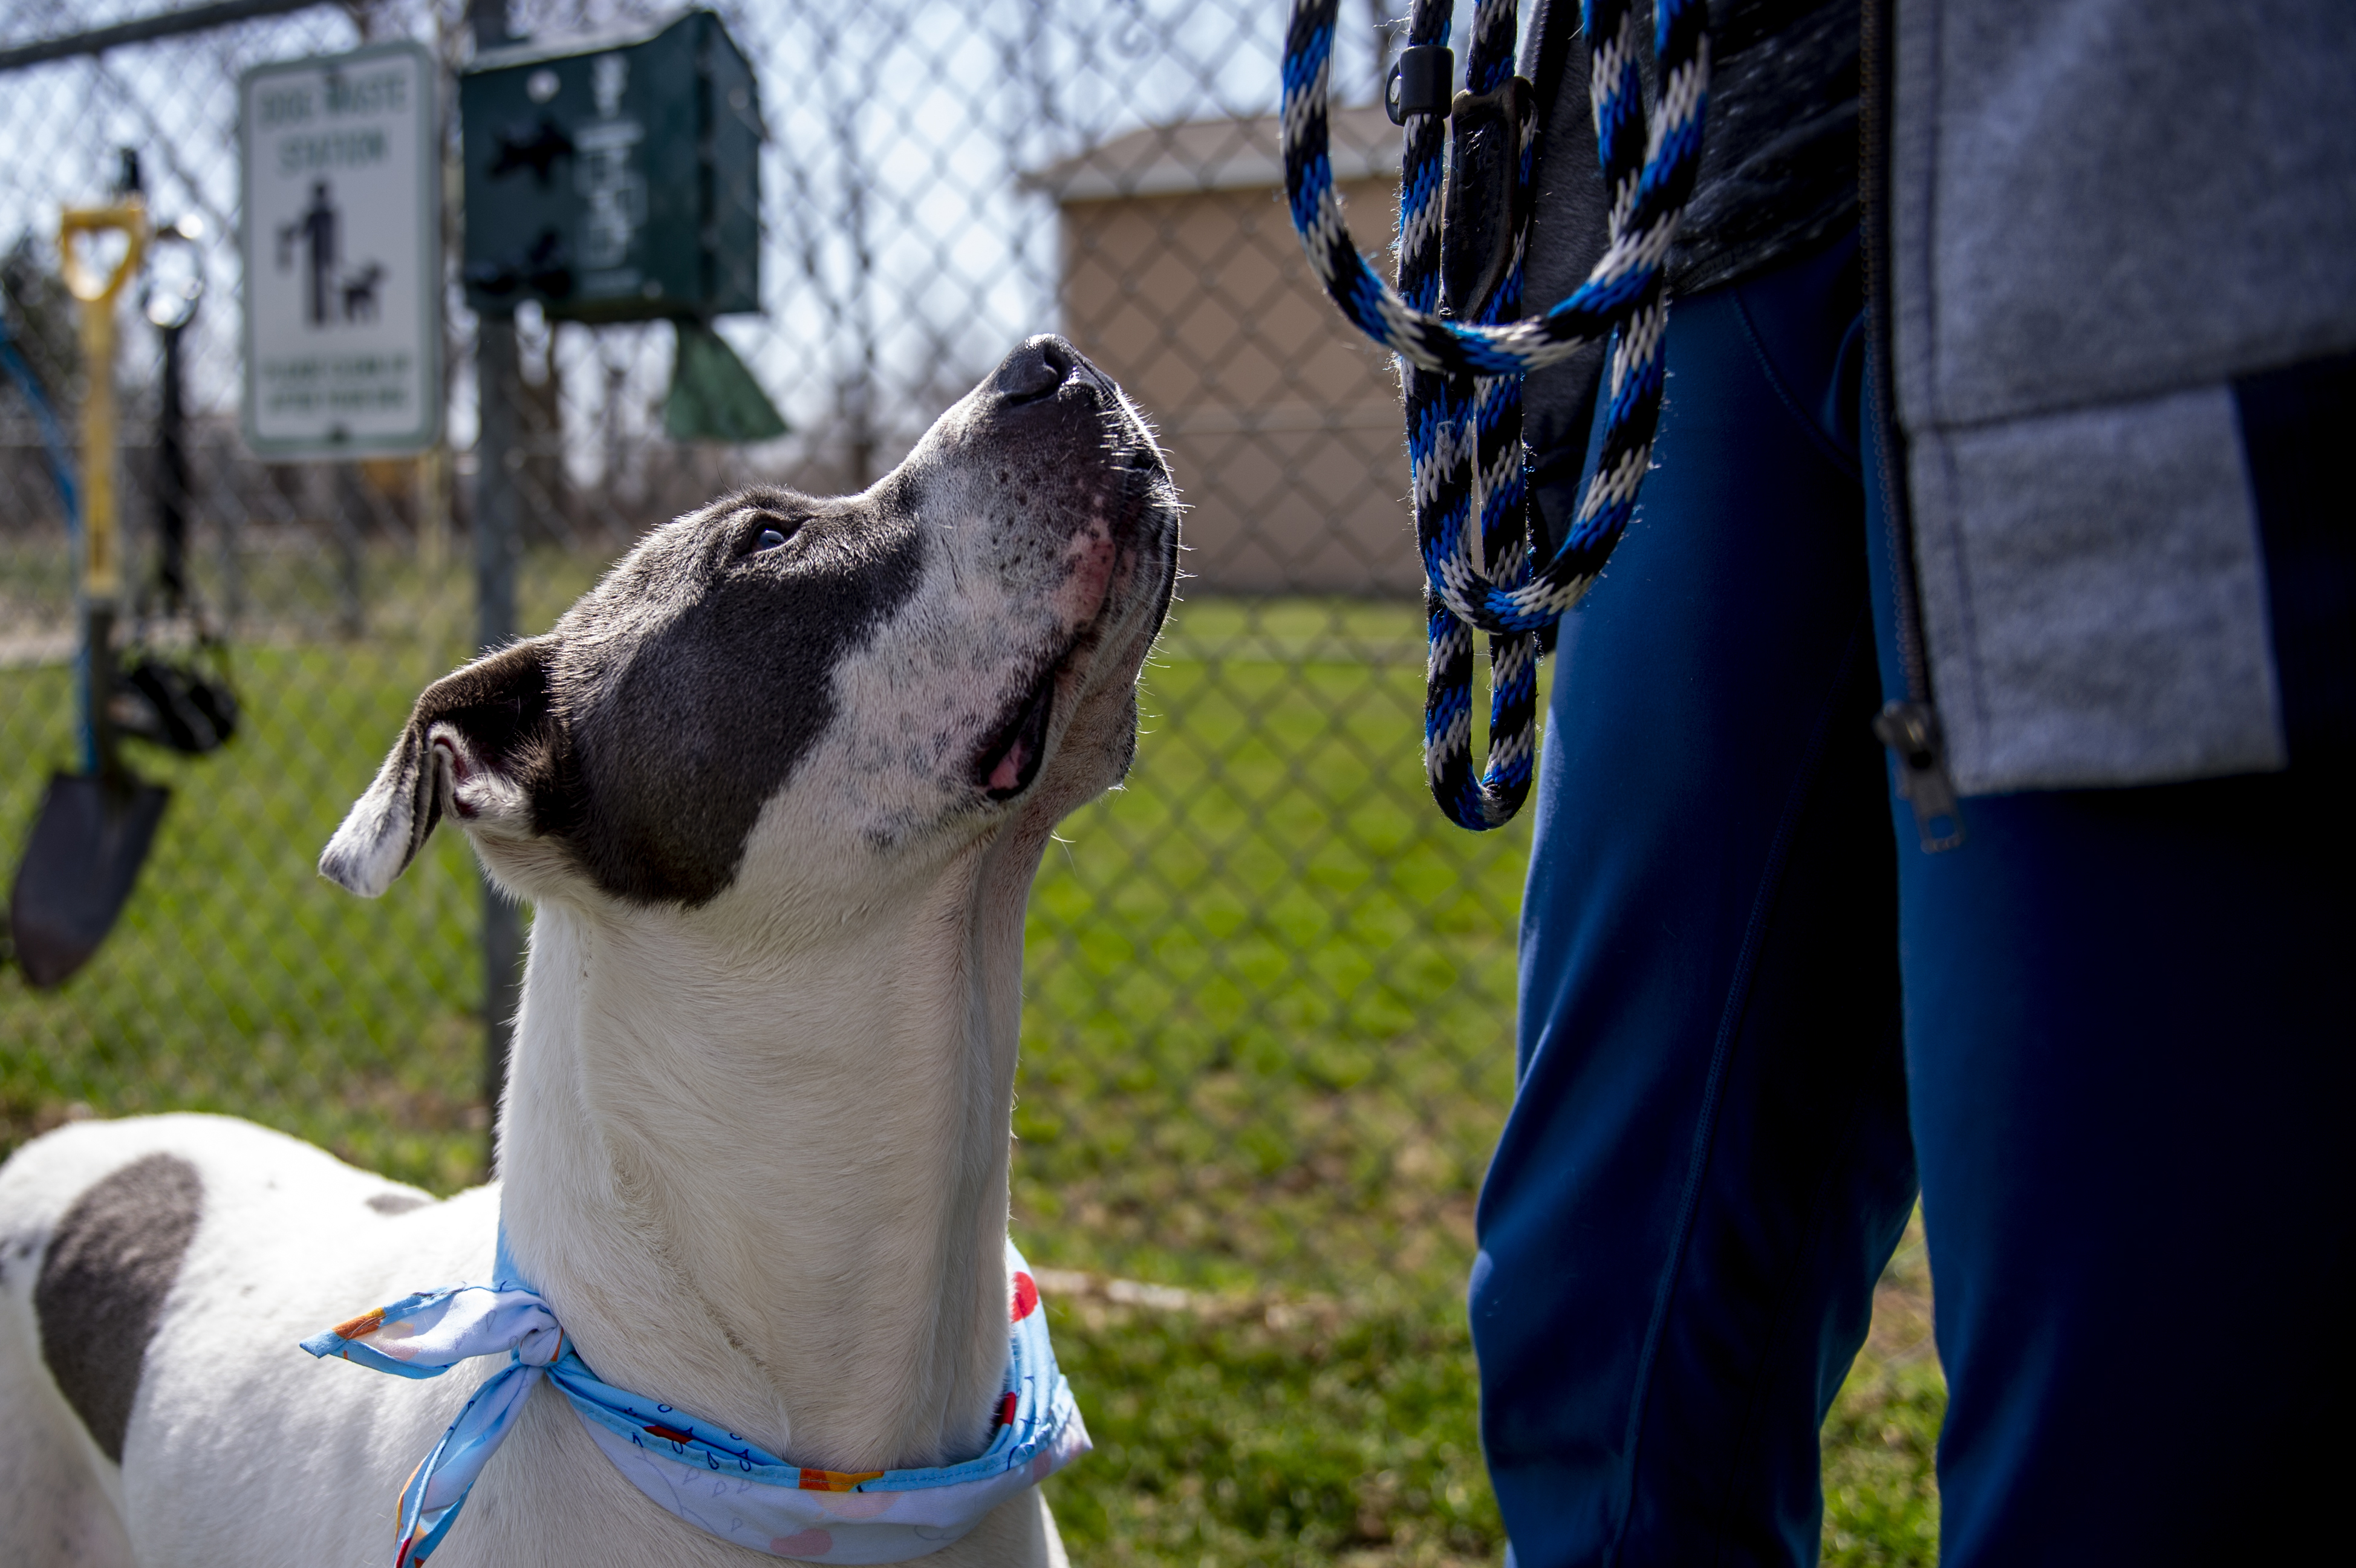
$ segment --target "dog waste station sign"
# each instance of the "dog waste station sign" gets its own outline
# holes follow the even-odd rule
[[[257,66],[240,79],[240,131],[243,196],[244,434],[252,448],[267,458],[295,459],[417,452],[438,440],[441,410],[439,186],[441,172],[433,59],[422,45],[397,41],[341,55]]]
[[[787,426],[749,370],[711,325],[719,317],[760,311],[759,152],[765,134],[753,70],[716,14],[693,9],[651,27],[590,38],[527,42],[484,50],[458,78],[465,180],[464,281],[469,306],[493,317],[534,302],[552,318],[592,325],[664,319],[674,324],[676,349],[663,427],[672,440],[759,441],[786,433]]]

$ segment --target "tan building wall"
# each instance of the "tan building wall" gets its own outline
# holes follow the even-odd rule
[[[1120,381],[1161,430],[1187,502],[1185,569],[1209,591],[1411,596],[1421,584],[1406,498],[1409,487],[1396,381],[1388,357],[1348,326],[1313,282],[1284,204],[1273,121],[1209,122],[1137,133],[1042,176],[1062,210],[1063,328],[1077,346]],[[1336,115],[1334,161],[1340,189],[1362,249],[1383,254],[1395,220],[1397,131],[1373,109]]]

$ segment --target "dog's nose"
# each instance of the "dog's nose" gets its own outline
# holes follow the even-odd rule
[[[1065,383],[1078,360],[1070,344],[1053,335],[1040,335],[1026,341],[1002,362],[994,380],[995,390],[1011,403],[1026,403],[1051,395]]]

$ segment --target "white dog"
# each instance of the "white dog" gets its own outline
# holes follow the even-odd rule
[[[1123,777],[1135,746],[1135,677],[1166,609],[1175,572],[1176,495],[1151,435],[1115,385],[1057,338],[1031,341],[940,420],[903,466],[862,496],[830,499],[754,489],[656,530],[547,634],[493,654],[428,687],[379,776],[327,848],[322,872],[364,897],[385,892],[445,813],[459,820],[492,877],[537,906],[493,1185],[437,1203],[278,1134],[228,1119],[181,1115],[70,1126],[26,1146],[0,1174],[0,1563],[380,1568],[394,1556],[397,1495],[500,1356],[415,1381],[303,1355],[295,1342],[413,1291],[493,1279],[495,1232],[595,1376],[798,1465],[851,1474],[954,1464],[985,1451],[1009,1364],[1008,1175],[1024,902],[1053,824]],[[534,1387],[435,1556],[435,1568],[752,1563],[773,1561],[675,1518],[624,1475],[554,1385]],[[1054,1525],[1033,1486],[924,1561],[949,1564],[1060,1563]]]

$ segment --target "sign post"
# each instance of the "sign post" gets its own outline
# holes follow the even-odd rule
[[[243,205],[244,435],[256,455],[274,460],[334,459],[421,452],[439,440],[442,411],[440,191],[441,167],[433,57],[416,42],[369,46],[348,54],[255,66],[239,81]]]

